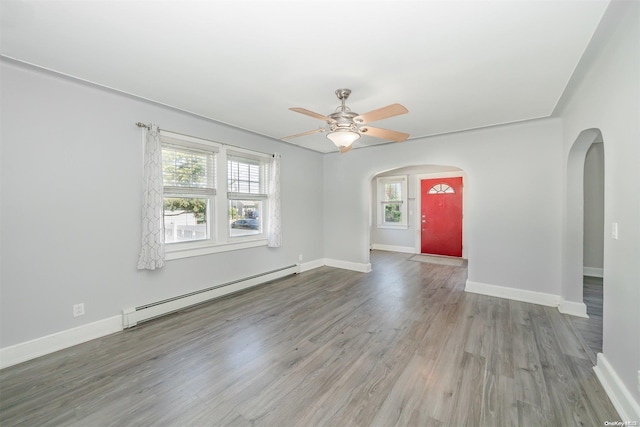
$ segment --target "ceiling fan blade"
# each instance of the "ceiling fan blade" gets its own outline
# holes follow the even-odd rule
[[[368,123],[387,118],[399,115],[408,113],[408,111],[405,107],[400,104],[396,103],[360,115],[354,118],[355,123]]]
[[[352,145],[348,145],[350,146],[342,147],[338,147],[341,154],[343,154],[351,150],[352,149]]]
[[[379,128],[370,127],[366,127],[360,128],[360,133],[365,135],[396,142],[401,142],[406,140],[410,135],[405,133]]]
[[[313,134],[326,131],[322,128],[319,129],[316,129],[300,133],[288,136],[282,137],[281,139],[283,140],[295,138],[299,137]]]
[[[311,111],[303,108],[299,108],[295,107],[297,108],[289,108],[289,110],[303,114],[311,117],[325,121],[329,123],[335,122],[335,120],[326,116]]]

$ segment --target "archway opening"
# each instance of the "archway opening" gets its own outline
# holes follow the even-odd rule
[[[370,248],[374,249],[417,254],[421,254],[422,242],[421,234],[422,224],[421,207],[422,203],[421,190],[421,181],[438,178],[446,178],[460,177],[464,183],[467,178],[465,172],[458,167],[445,165],[418,165],[398,168],[378,172],[371,178],[370,195]],[[467,252],[467,246],[465,229],[468,218],[466,211],[467,205],[464,201],[466,194],[462,192],[462,220],[461,254],[462,258],[466,258]],[[393,200],[396,194],[400,195],[398,200]],[[389,194],[386,190],[392,190],[393,194]]]
[[[579,317],[573,319],[573,323],[581,334],[586,344],[593,352],[592,357],[602,350],[602,306],[604,279],[603,262],[604,256],[604,145],[601,132],[597,129],[589,129],[580,133],[568,153],[565,216],[563,294],[564,301],[561,311]]]

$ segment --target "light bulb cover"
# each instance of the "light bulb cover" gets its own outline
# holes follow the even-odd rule
[[[327,134],[327,138],[331,140],[337,147],[347,147],[352,145],[356,141],[360,138],[360,134],[349,129],[335,129],[335,130]]]

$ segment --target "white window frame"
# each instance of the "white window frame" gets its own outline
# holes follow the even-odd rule
[[[221,143],[167,131],[161,131],[161,142],[163,146],[168,145],[209,150],[214,153],[215,171],[215,185],[216,189],[210,197],[207,215],[207,224],[209,228],[209,239],[169,243],[165,243],[165,261],[243,249],[267,245],[266,232],[266,219],[263,219],[262,233],[248,236],[230,238],[229,233],[229,198],[227,176],[227,159],[230,154],[239,157],[244,156],[258,158],[267,163],[271,155],[254,151],[228,146]],[[190,192],[186,190],[178,192],[175,188],[169,194],[178,196],[180,195],[189,197]],[[264,188],[268,188],[268,174],[264,174]],[[267,206],[265,201],[261,215],[266,216]]]
[[[252,192],[233,192],[229,190],[228,171],[225,180],[228,189],[226,202],[227,212],[226,217],[228,221],[227,226],[228,242],[237,242],[250,241],[258,239],[266,239],[268,204],[268,198],[267,191],[269,183],[269,163],[272,155],[257,152],[234,147],[227,150],[226,161],[226,168],[230,161],[236,160],[245,161],[249,163],[258,164],[260,168],[259,174],[260,184],[260,190],[258,193]],[[230,230],[231,218],[229,218],[230,211],[229,202],[233,200],[252,200],[261,202],[261,211],[258,219],[260,223],[259,233],[243,236],[230,236]]]
[[[377,212],[378,217],[377,224],[377,228],[400,229],[408,229],[408,223],[407,207],[408,203],[408,196],[407,175],[402,175],[400,176],[387,176],[377,178],[377,203],[378,207]],[[400,203],[401,221],[397,223],[385,221],[385,206],[391,203]],[[401,199],[398,201],[391,201],[386,199],[385,194],[385,184],[394,184],[399,182],[401,185]]]

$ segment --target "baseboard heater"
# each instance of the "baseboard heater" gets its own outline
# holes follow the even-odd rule
[[[299,273],[299,265],[292,265],[282,268],[236,280],[204,289],[137,307],[122,309],[123,321],[123,328],[131,328],[142,322],[154,319],[216,298],[234,293],[266,282],[294,274]]]

